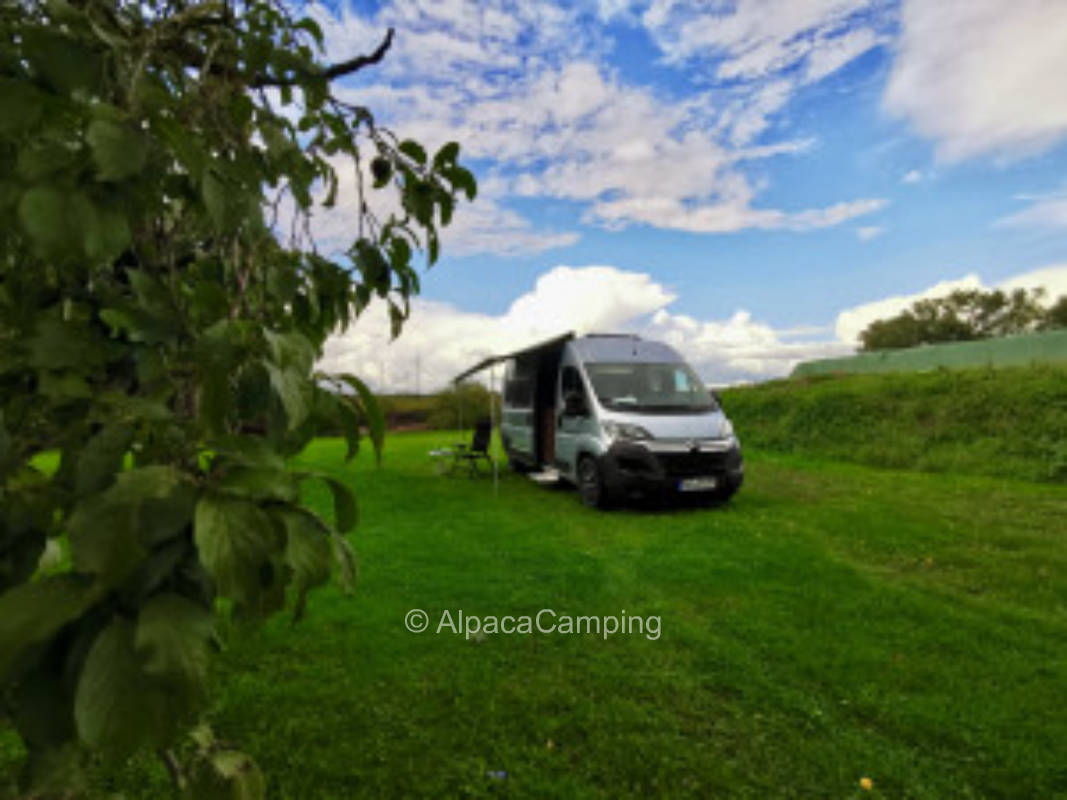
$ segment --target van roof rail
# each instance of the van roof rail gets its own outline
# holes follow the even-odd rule
[[[585,338],[618,338],[640,340],[640,335],[629,333],[593,333],[585,334]]]

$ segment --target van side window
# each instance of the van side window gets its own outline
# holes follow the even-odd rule
[[[517,408],[531,408],[533,404],[533,382],[529,362],[521,360],[512,360],[508,364],[505,376],[504,391],[504,400],[507,405]]]
[[[563,368],[561,376],[561,393],[564,398],[571,394],[578,394],[584,397],[584,388],[579,374],[576,368],[572,366],[567,366]]]

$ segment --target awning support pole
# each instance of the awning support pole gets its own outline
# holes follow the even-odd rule
[[[489,395],[491,428],[490,426],[490,450],[494,456],[492,460],[493,468],[494,496],[498,496],[499,491],[498,464],[498,460],[499,454],[494,443],[493,432],[497,427],[495,416],[495,402],[494,398],[495,388],[495,365],[490,367],[490,390]]]

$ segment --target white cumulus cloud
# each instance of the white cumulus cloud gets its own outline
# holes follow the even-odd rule
[[[676,43],[696,59],[707,47],[724,47],[732,59],[748,59],[758,19],[768,28],[771,49],[787,49],[790,38],[804,39],[803,53],[781,67],[803,68],[806,78],[795,78],[738,62],[732,69],[745,76],[744,86],[713,90],[696,87],[680,99],[628,81],[606,64],[610,45],[603,28],[590,22],[589,6],[549,2],[393,0],[364,17],[344,5],[337,14],[320,5],[312,11],[325,29],[329,58],[338,59],[371,49],[387,26],[396,26],[394,45],[384,62],[340,84],[344,99],[370,107],[389,126],[434,148],[452,139],[462,142],[465,156],[482,162],[481,174],[500,181],[501,192],[477,199],[492,206],[481,212],[459,207],[446,253],[520,253],[566,246],[577,238],[573,230],[542,230],[521,218],[508,200],[516,196],[577,201],[584,209],[580,221],[614,229],[637,223],[663,228],[716,233],[751,228],[805,230],[833,225],[877,209],[885,202],[878,198],[848,198],[824,207],[783,209],[761,207],[758,197],[764,186],[749,178],[744,164],[774,156],[803,153],[811,141],[753,142],[772,116],[788,103],[797,84],[819,80],[882,40],[881,35],[862,25],[844,33],[834,26],[853,22],[853,11],[871,6],[870,0],[820,3],[817,12],[796,12],[800,4],[778,0],[760,11],[741,4],[723,24],[737,30],[718,45],[699,38]],[[635,24],[646,24],[666,49],[676,41],[679,21],[697,12],[676,3],[642,9],[623,2],[603,2],[595,9],[601,18],[625,17]]]
[[[679,293],[645,273],[606,265],[553,267],[540,275],[532,287],[515,299],[504,313],[495,315],[473,312],[445,303],[414,299],[411,318],[398,340],[391,340],[388,317],[382,304],[373,304],[348,332],[330,337],[318,367],[331,372],[356,372],[380,391],[435,391],[446,386],[452,377],[488,356],[508,352],[566,332],[630,332],[671,344],[685,356],[705,381],[713,386],[785,376],[801,361],[847,355],[856,349],[859,333],[874,320],[895,316],[919,299],[943,296],[956,289],[1046,289],[1046,304],[1067,293],[1067,264],[1057,264],[1015,275],[990,287],[976,274],[938,282],[919,292],[878,299],[840,312],[833,326],[775,327],[742,308],[726,318],[702,318],[672,310]]]
[[[786,375],[797,361],[845,353],[850,347],[836,341],[792,341],[809,331],[778,331],[741,309],[727,319],[700,319],[670,311],[677,295],[646,273],[618,269],[611,266],[557,266],[543,273],[529,291],[516,298],[505,313],[498,315],[475,313],[446,304],[416,299],[411,319],[398,339],[390,342],[388,317],[381,305],[372,305],[353,327],[328,341],[318,367],[331,372],[352,371],[363,376],[377,389],[391,391],[421,389],[427,392],[441,388],[458,373],[489,355],[507,352],[571,330],[581,333],[625,331],[668,342],[680,350],[708,383],[719,384]]]
[[[919,133],[937,142],[937,155],[944,161],[957,161],[980,155],[1014,158],[1042,151],[1067,137],[1067,97],[1062,76],[1067,75],[1067,3],[1049,0],[903,0],[902,31],[883,101],[890,113],[908,119]]]

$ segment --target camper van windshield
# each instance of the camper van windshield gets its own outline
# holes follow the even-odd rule
[[[701,413],[714,410],[716,406],[712,397],[702,382],[685,363],[586,363],[585,367],[599,401],[604,407],[612,410],[651,413]]]

